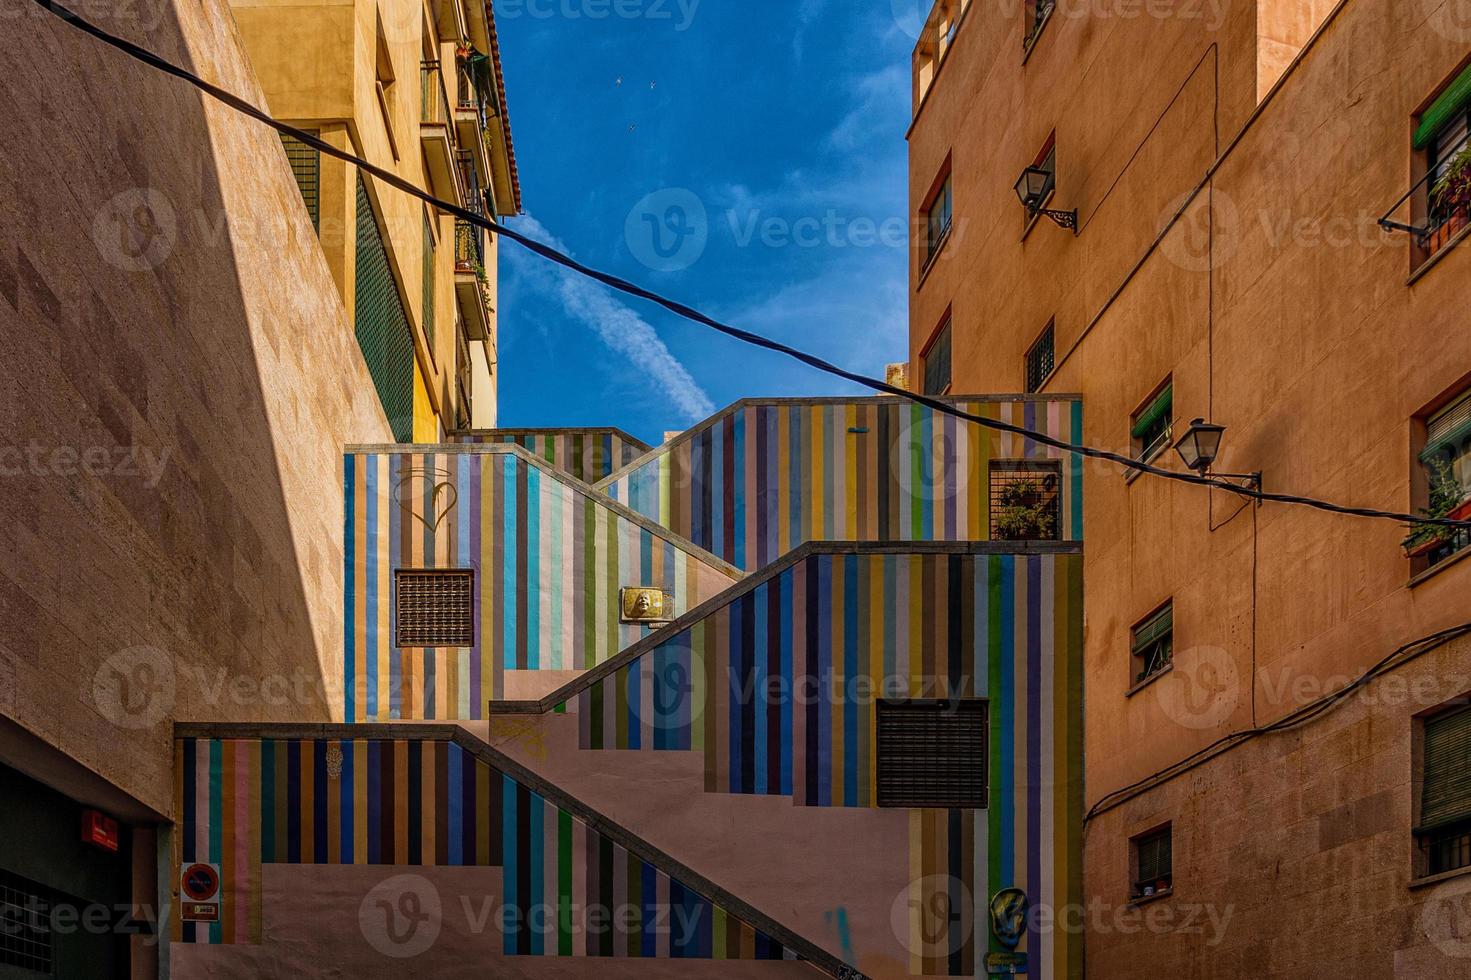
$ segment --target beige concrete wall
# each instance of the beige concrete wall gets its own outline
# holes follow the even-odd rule
[[[341,678],[341,444],[388,438],[388,429],[276,134],[202,98],[187,86],[126,59],[38,10],[13,18],[0,59],[7,86],[8,124],[0,138],[0,227],[5,228],[0,254],[0,439],[7,461],[0,506],[0,711],[161,813],[172,812],[172,719],[329,718],[327,690]],[[261,97],[225,4],[147,7],[154,16],[142,21],[134,8],[88,11],[100,22],[246,97]]]

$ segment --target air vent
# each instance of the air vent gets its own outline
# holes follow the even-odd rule
[[[470,647],[474,645],[474,575],[472,570],[400,571],[395,572],[396,604],[396,645],[400,647],[427,648],[438,647]]]
[[[987,710],[985,701],[972,699],[940,701],[880,701],[878,705],[877,747],[878,767],[877,778],[878,806],[885,807],[983,809],[987,801],[986,733]]]

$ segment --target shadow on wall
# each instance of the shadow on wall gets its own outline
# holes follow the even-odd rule
[[[0,553],[0,714],[6,714],[161,812],[171,813],[171,722],[175,719],[328,720],[340,663],[341,553],[340,447],[345,441],[389,439],[389,431],[276,134],[202,99],[192,88],[131,61],[27,3],[9,8],[0,60],[7,124],[0,135],[0,379]],[[176,8],[166,0],[87,10],[99,24],[258,102],[260,95],[224,3]]]

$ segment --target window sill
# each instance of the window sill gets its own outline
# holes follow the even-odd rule
[[[1411,273],[1406,282],[1407,286],[1413,285],[1453,251],[1471,235],[1471,222],[1462,229],[1443,246],[1423,262]]]
[[[1471,866],[1461,868],[1437,874],[1414,878],[1410,880],[1407,887],[1413,891],[1439,884],[1445,881],[1465,876],[1471,875]]]
[[[916,293],[920,291],[949,243],[953,226],[953,221],[951,226],[947,227],[933,251],[924,261],[921,266],[918,281],[916,285]]]
[[[1137,694],[1150,686],[1164,676],[1172,672],[1174,663],[1170,663],[1142,680],[1138,681],[1126,691],[1125,698],[1132,698]]]
[[[1413,576],[1407,586],[1412,589],[1417,588],[1452,567],[1471,557],[1471,547],[1463,549],[1454,555],[1423,571]]]
[[[1173,887],[1160,891],[1152,895],[1144,895],[1131,898],[1127,904],[1129,908],[1134,908],[1149,904],[1173,896]]]

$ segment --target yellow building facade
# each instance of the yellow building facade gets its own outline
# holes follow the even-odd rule
[[[493,14],[484,0],[236,0],[233,13],[272,114],[462,207],[496,217],[520,213],[520,195]],[[496,310],[496,237],[377,182],[348,165],[288,138],[283,144],[394,436],[402,442],[437,442],[454,429],[494,427],[497,395]]]

